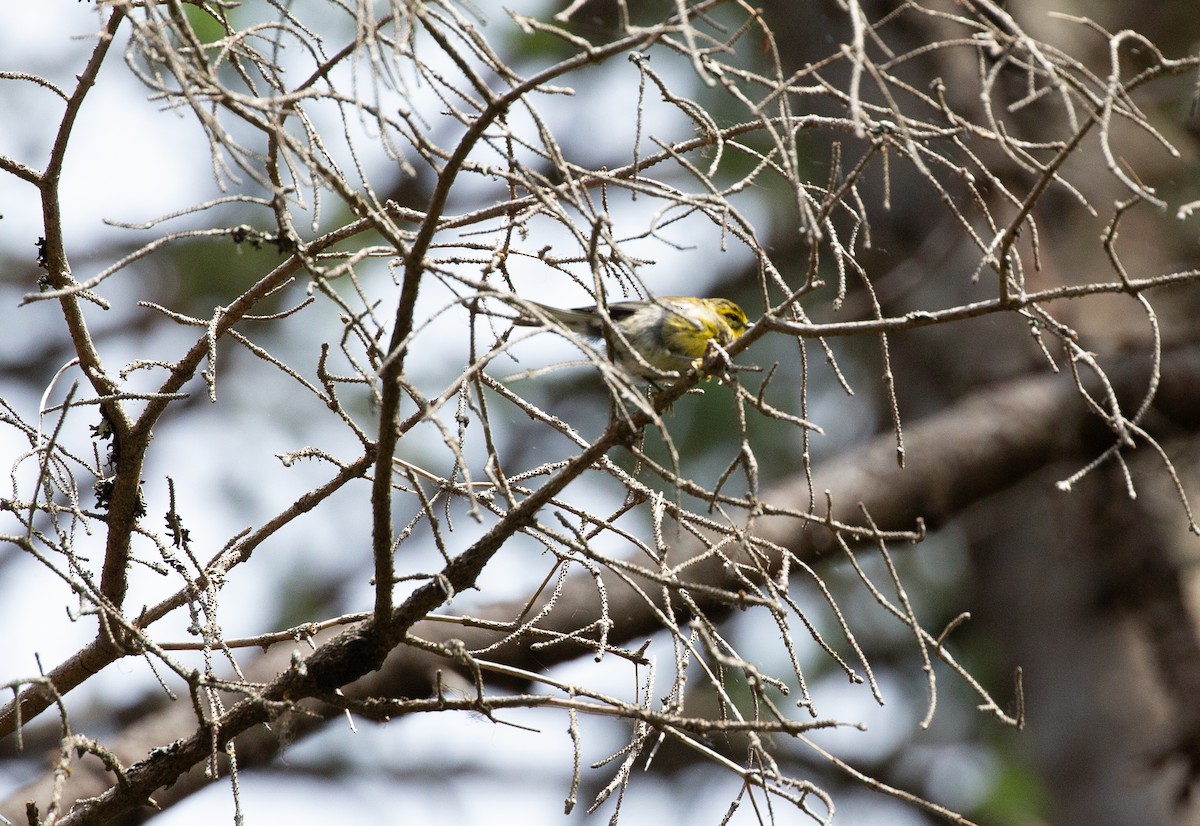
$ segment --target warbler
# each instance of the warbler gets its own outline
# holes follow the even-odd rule
[[[595,305],[570,309],[555,308],[532,302],[528,302],[573,333],[593,339],[604,340],[617,349],[616,361],[635,374],[650,379],[658,377],[657,371],[684,371],[699,367],[711,341],[723,346],[731,343],[745,331],[748,325],[746,313],[735,303],[725,298],[699,298],[687,296],[671,296],[654,299],[614,302],[606,305],[615,332],[606,336],[603,323]],[[523,326],[541,326],[545,321],[527,313],[513,320],[515,324]],[[641,361],[630,352],[635,350]]]

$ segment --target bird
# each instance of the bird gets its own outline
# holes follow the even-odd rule
[[[608,348],[615,348],[615,360],[630,372],[649,380],[660,378],[663,372],[676,371],[682,373],[701,366],[711,340],[720,346],[728,345],[744,333],[748,326],[747,316],[739,305],[727,298],[701,298],[689,296],[670,296],[650,299],[613,302],[605,305],[613,328],[608,332],[596,305],[564,309],[527,301],[521,315],[513,323],[520,326],[549,326],[547,319],[557,322],[571,332],[591,339],[605,341]]]

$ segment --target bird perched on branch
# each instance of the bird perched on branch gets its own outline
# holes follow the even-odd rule
[[[595,305],[571,309],[555,308],[533,302],[526,302],[528,308],[513,323],[522,326],[550,326],[546,320],[553,320],[572,332],[591,339],[605,341],[616,361],[633,373],[647,379],[659,378],[658,371],[677,371],[682,373],[700,366],[711,341],[720,346],[728,345],[741,335],[748,326],[746,313],[735,303],[725,298],[699,298],[687,296],[671,296],[651,299],[615,302],[605,305],[613,326],[608,331]]]

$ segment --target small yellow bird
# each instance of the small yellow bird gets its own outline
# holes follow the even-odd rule
[[[748,323],[746,314],[736,303],[724,298],[699,298],[687,296],[672,296],[648,300],[621,301],[607,304],[607,310],[616,334],[605,335],[604,327],[595,305],[571,309],[563,309],[527,302],[571,332],[596,340],[611,339],[611,345],[617,348],[616,361],[633,373],[649,380],[658,377],[656,371],[677,371],[681,373],[699,366],[711,340],[722,346],[730,344],[746,330]],[[513,321],[519,326],[544,326],[546,321],[527,312]],[[641,361],[631,353],[629,349],[635,350]]]

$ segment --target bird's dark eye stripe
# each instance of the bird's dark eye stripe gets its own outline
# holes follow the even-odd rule
[[[723,307],[719,312],[733,327],[740,327],[745,325],[745,321],[741,314],[730,308]]]

